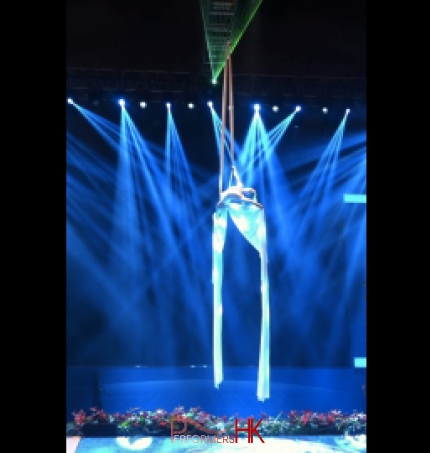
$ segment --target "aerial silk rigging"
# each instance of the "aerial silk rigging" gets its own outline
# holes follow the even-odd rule
[[[212,237],[213,259],[212,277],[213,289],[213,357],[215,387],[218,388],[223,379],[222,342],[222,291],[223,269],[223,252],[226,236],[228,215],[232,220],[234,224],[245,238],[259,253],[261,266],[261,304],[262,312],[257,390],[257,399],[263,401],[270,397],[269,384],[270,366],[269,362],[270,350],[269,296],[267,246],[266,241],[266,225],[263,205],[257,201],[257,194],[254,188],[244,186],[235,166],[234,155],[234,132],[232,78],[231,58],[230,54],[229,43],[227,43],[226,63],[224,69],[224,79],[222,109],[222,124],[220,146],[219,200],[213,215],[213,232]],[[226,114],[227,87],[229,95],[230,149],[232,167],[228,187],[223,191],[224,149]]]

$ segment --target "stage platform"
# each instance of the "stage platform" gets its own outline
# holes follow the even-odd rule
[[[71,367],[67,368],[66,423],[73,420],[73,411],[85,410],[88,414],[97,401],[105,412],[112,414],[117,412],[124,413],[134,408],[144,411],[154,411],[161,409],[171,412],[181,405],[187,410],[193,407],[199,407],[206,412],[220,417],[238,415],[242,417],[254,416],[258,419],[262,413],[274,416],[282,412],[310,410],[321,414],[336,410],[349,414],[356,412],[366,413],[366,368],[353,368],[319,369],[311,368],[283,368],[275,367],[271,369],[270,397],[263,402],[256,398],[257,369],[253,367],[226,367],[223,380],[218,389],[214,387],[212,367],[134,367]],[[285,451],[306,453],[323,452],[366,452],[366,434],[358,433],[354,436],[347,435],[335,436],[331,435],[287,436],[266,437],[264,445],[257,437],[251,445],[246,438],[240,438],[238,444],[226,443],[209,444],[195,441],[172,442],[170,437],[66,437],[67,453],[122,453],[128,451],[151,452],[164,452],[211,451],[223,449],[269,452]]]
[[[270,453],[286,452],[291,453],[320,453],[347,452],[362,453],[366,452],[366,435],[352,436],[306,436],[286,438],[278,437],[264,438],[264,444],[258,439],[254,439],[254,443],[248,443],[247,439],[239,439],[237,444],[225,443],[211,444],[189,441],[185,443],[172,442],[170,438],[141,437],[131,438],[124,437],[108,438],[86,438],[74,437],[66,438],[66,453],[110,453],[143,452],[153,453],[174,452],[180,453],[195,452],[238,451]]]

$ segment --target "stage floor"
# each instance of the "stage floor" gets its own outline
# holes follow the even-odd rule
[[[254,443],[248,443],[247,439],[239,439],[237,444],[226,443],[208,444],[194,442],[190,440],[186,443],[173,442],[170,438],[140,437],[130,438],[126,437],[98,438],[90,438],[70,437],[66,438],[66,453],[107,453],[146,452],[150,453],[175,452],[181,453],[190,452],[211,452],[223,450],[228,451],[241,451],[266,453],[270,452],[277,453],[283,451],[291,453],[320,453],[347,452],[362,453],[366,452],[366,435],[358,436],[304,436],[287,438],[281,437],[264,438],[265,444],[258,439],[254,439]]]
[[[73,419],[72,412],[83,409],[87,412],[94,404],[94,374],[97,373],[99,380],[99,403],[105,412],[112,413],[118,412],[122,413],[136,407],[143,411],[155,411],[160,408],[170,412],[182,405],[186,409],[199,406],[206,412],[219,416],[238,414],[243,417],[253,415],[258,418],[262,412],[274,417],[282,411],[298,410],[310,410],[323,413],[336,409],[345,413],[359,412],[366,413],[366,370],[353,368],[323,369],[271,368],[270,398],[262,402],[256,399],[257,368],[233,367],[225,368],[225,379],[218,389],[213,386],[213,370],[209,367],[156,368],[142,367],[123,367],[101,368],[67,368],[66,423]],[[217,449],[230,449],[276,453],[282,451],[306,453],[341,452],[366,452],[366,434],[352,436],[315,435],[307,436],[266,437],[264,445],[257,437],[251,445],[242,437],[237,444],[227,443],[206,444],[200,441],[174,442],[168,437],[66,437],[67,453],[121,453],[129,451],[148,452],[162,452],[213,451]]]

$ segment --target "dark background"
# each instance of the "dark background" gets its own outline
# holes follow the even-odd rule
[[[199,0],[66,0],[66,63],[68,67],[84,67],[114,69],[133,69],[147,71],[182,71],[195,73],[207,69],[206,43]],[[366,72],[366,0],[263,0],[240,40],[233,53],[233,73],[284,75],[307,75],[352,77],[364,77]]]

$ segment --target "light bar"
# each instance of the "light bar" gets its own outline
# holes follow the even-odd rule
[[[367,368],[367,358],[365,357],[354,357],[354,367],[357,368]]]
[[[344,203],[367,203],[367,196],[362,194],[345,194],[343,195]]]

